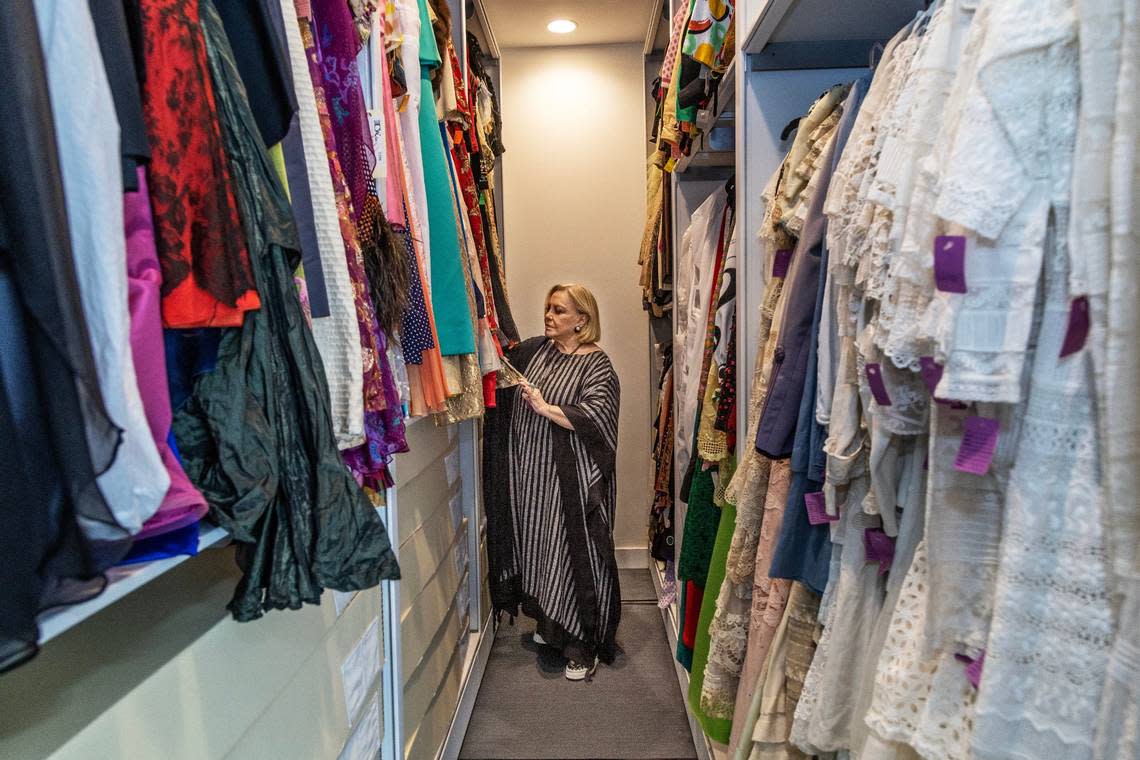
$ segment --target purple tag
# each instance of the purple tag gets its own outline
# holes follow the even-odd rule
[[[885,534],[881,529],[873,528],[864,529],[863,535],[865,552],[865,562],[879,562],[878,575],[884,575],[889,571],[894,555],[894,540]]]
[[[985,652],[983,651],[976,660],[973,660],[967,667],[965,671],[968,680],[975,688],[979,688],[985,660]]]
[[[867,363],[865,366],[865,372],[870,389],[878,405],[883,406],[891,406],[891,401],[884,382],[882,375],[881,367],[879,363]]]
[[[825,495],[821,492],[815,492],[805,493],[804,499],[809,521],[812,526],[827,524],[831,522],[838,521],[839,517],[829,515],[826,510]]]
[[[969,682],[973,685],[975,689],[979,688],[985,659],[985,651],[983,650],[976,659],[960,654],[955,654],[955,659],[966,664],[965,674]]]
[[[792,249],[778,249],[774,255],[772,267],[772,277],[776,277],[781,278],[785,277],[789,269],[793,251]]]
[[[935,283],[938,290],[953,293],[966,293],[967,289],[965,273],[966,238],[962,236],[937,236],[934,243],[934,269]]]
[[[988,471],[996,450],[1000,426],[999,420],[975,416],[965,418],[962,441],[953,466],[959,471],[979,475],[983,475]]]
[[[932,356],[921,356],[920,361],[921,375],[929,392],[933,395],[943,373],[943,366],[935,361]]]
[[[1060,353],[1061,359],[1079,351],[1085,344],[1090,328],[1089,303],[1086,296],[1078,296],[1072,300],[1067,327]]]

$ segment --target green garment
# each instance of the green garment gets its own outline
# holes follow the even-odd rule
[[[702,463],[698,462],[692,480],[684,522],[681,555],[678,562],[677,578],[680,583],[691,579],[699,588],[704,588],[722,511],[714,503],[714,484],[712,471],[703,469]]]
[[[447,356],[475,353],[475,335],[470,312],[467,287],[459,246],[458,226],[453,199],[450,171],[430,77],[432,70],[442,66],[442,58],[435,38],[426,0],[419,0],[421,27],[420,31],[421,93],[419,124],[427,205],[430,248],[431,300],[442,355]]]
[[[692,7],[682,52],[709,68],[715,68],[724,46],[727,33],[733,22],[733,0],[697,0]]]
[[[710,629],[721,587],[725,579],[727,557],[736,525],[736,507],[727,503],[723,507],[711,560],[696,634],[688,696],[690,708],[706,734],[716,742],[727,744],[730,738],[732,721],[707,716],[701,708],[700,701],[711,641]]]
[[[226,154],[261,307],[246,314],[241,327],[222,330],[216,369],[196,379],[192,395],[174,417],[173,428],[188,474],[210,504],[210,518],[229,531],[236,546],[236,560],[244,574],[228,607],[237,620],[251,620],[272,609],[298,609],[305,603],[319,604],[324,587],[347,592],[373,587],[382,580],[399,578],[399,569],[384,524],[341,460],[333,431],[327,381],[292,278],[301,257],[291,209],[255,123],[220,19],[210,0],[202,0],[202,28]]]

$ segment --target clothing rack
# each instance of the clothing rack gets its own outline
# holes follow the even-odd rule
[[[756,361],[759,308],[768,274],[762,270],[758,234],[764,211],[757,199],[788,148],[780,133],[781,127],[804,114],[818,93],[841,81],[849,81],[866,72],[872,53],[923,8],[922,0],[885,3],[874,0],[854,0],[840,4],[823,0],[743,0],[735,6],[736,49],[707,110],[699,113],[698,124],[704,132],[694,140],[691,153],[679,160],[672,174],[673,251],[676,256],[693,211],[710,193],[723,191],[730,181],[738,227],[737,296],[737,457],[747,445],[750,372]],[[688,713],[699,758],[723,756],[724,749],[713,745]],[[661,609],[670,642],[675,647],[681,623],[677,598]],[[675,493],[673,530],[678,540],[683,534],[685,505]],[[732,126],[732,142],[726,147],[713,138],[715,128]],[[659,596],[665,591],[665,580],[658,565],[653,575]],[[687,693],[689,673],[677,663],[682,693]],[[668,18],[672,18],[684,0],[669,0]],[[679,557],[680,540],[674,541],[675,557]]]

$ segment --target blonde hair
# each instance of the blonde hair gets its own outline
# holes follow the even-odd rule
[[[549,291],[546,297],[546,304],[549,305],[550,298],[556,293],[561,292],[566,294],[579,312],[585,315],[587,320],[578,336],[580,343],[585,344],[592,344],[601,340],[601,327],[599,309],[594,295],[584,286],[575,283],[555,284]]]

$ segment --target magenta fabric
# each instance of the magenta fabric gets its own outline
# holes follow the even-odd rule
[[[359,222],[376,158],[357,59],[360,41],[348,3],[343,0],[311,0],[312,18],[321,71],[323,88],[335,137],[336,149],[352,199],[354,219]]]
[[[136,538],[145,538],[181,528],[198,521],[209,510],[205,499],[191,483],[168,442],[172,418],[161,316],[161,271],[157,255],[153,222],[144,167],[138,167],[138,191],[124,193],[124,222],[126,237],[132,353],[139,388],[151,432],[170,477],[171,485],[158,511],[145,524]]]
[[[366,442],[358,447],[342,451],[342,458],[361,484],[377,491],[381,491],[392,482],[388,466],[393,454],[408,451],[402,405],[387,356],[387,339],[382,330],[377,329],[378,346],[380,350],[378,357],[381,365],[386,409],[374,412],[370,411],[365,413],[365,424]]]

